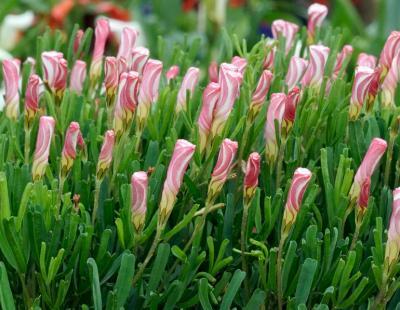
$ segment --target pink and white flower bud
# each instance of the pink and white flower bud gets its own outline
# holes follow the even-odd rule
[[[165,224],[172,210],[176,200],[176,197],[178,193],[182,183],[184,175],[191,160],[195,151],[196,146],[188,141],[183,139],[179,139],[176,143],[172,157],[168,167],[167,175],[164,184],[160,206],[159,219],[162,221],[160,222]]]
[[[66,132],[64,144],[62,152],[61,165],[61,175],[66,176],[72,167],[74,161],[76,157],[76,149],[78,142],[78,138],[80,134],[81,136],[79,123],[75,122],[71,122]]]
[[[121,36],[119,48],[117,56],[117,59],[124,58],[129,67],[132,57],[132,50],[134,47],[138,34],[137,30],[128,27],[124,27],[122,31]]]
[[[114,131],[118,139],[122,133],[126,130],[133,117],[136,107],[138,103],[139,84],[139,76],[137,72],[131,71],[128,73],[125,72],[121,74],[119,84],[117,99],[115,108],[114,113]]]
[[[400,52],[399,55],[395,56],[392,63],[387,75],[386,76],[383,82],[382,87],[382,97],[381,102],[384,107],[394,106],[394,104],[396,89],[400,79]]]
[[[55,51],[51,51],[47,52],[43,52],[41,56],[42,60],[43,69],[44,77],[44,81],[55,95],[58,98],[62,98],[67,82],[67,76],[68,72],[67,61],[63,58],[63,54],[59,52]]]
[[[95,39],[91,65],[90,70],[90,77],[91,81],[95,81],[100,77],[103,57],[106,43],[110,32],[110,28],[108,20],[103,18],[99,18],[96,23],[95,32]]]
[[[244,194],[245,200],[250,201],[254,195],[255,193],[256,188],[258,185],[258,179],[260,171],[260,165],[261,159],[260,155],[256,152],[254,152],[250,154],[250,155],[247,162],[244,181]]]
[[[310,59],[307,67],[301,82],[303,86],[315,87],[319,87],[322,83],[326,64],[329,54],[330,50],[328,47],[321,45],[311,45],[309,48],[310,55]]]
[[[221,134],[232,109],[235,101],[238,96],[239,96],[240,86],[242,82],[242,74],[238,70],[236,66],[229,64],[224,63],[220,65],[219,80],[219,84],[221,88],[220,92],[220,96],[218,101],[214,109],[213,121],[212,128],[211,132],[213,137]]]
[[[134,227],[137,232],[141,232],[144,226],[147,208],[148,177],[147,173],[142,171],[133,173],[131,180],[131,219]]]
[[[32,57],[27,57],[27,58],[24,63],[25,64],[29,65],[29,70],[30,68],[29,75],[35,74],[36,72],[35,68],[36,64],[36,60]]]
[[[373,77],[371,81],[368,89],[367,100],[367,106],[366,104],[367,111],[371,111],[373,107],[374,102],[379,89],[380,84],[380,80],[382,68],[380,67],[375,67]]]
[[[86,70],[86,62],[85,62],[81,60],[77,60],[74,65],[71,72],[70,79],[70,89],[75,92],[79,94],[82,94],[82,92],[87,73]]]
[[[245,70],[247,66],[247,60],[244,58],[238,56],[234,56],[232,59],[231,63],[236,66],[241,74],[244,75]]]
[[[227,179],[231,170],[238,147],[238,143],[229,139],[224,139],[221,145],[217,161],[211,176],[211,180],[209,184],[208,193],[209,199],[213,200],[217,196],[221,190]]]
[[[265,128],[264,135],[266,142],[266,156],[269,162],[271,163],[275,162],[278,153],[277,134],[279,135],[281,132],[275,133],[275,121],[279,122],[278,123],[278,129],[280,130],[283,118],[285,112],[286,96],[284,93],[272,93],[271,97],[267,112],[266,124]]]
[[[300,81],[303,76],[308,65],[308,61],[299,57],[294,55],[291,59],[289,64],[288,71],[286,75],[285,82],[287,86],[289,91],[293,89]]]
[[[272,82],[273,74],[268,70],[264,70],[261,75],[256,88],[252,95],[251,103],[249,108],[251,112],[255,115],[261,110],[262,105],[264,102],[267,95]]]
[[[370,179],[375,169],[386,150],[387,144],[385,140],[378,138],[374,138],[371,143],[366,153],[360,166],[359,167],[355,176],[353,184],[350,191],[350,197],[351,201],[355,201],[359,198],[362,187],[366,180]]]
[[[139,100],[137,114],[140,129],[141,128],[142,130],[147,119],[150,112],[151,104],[158,100],[159,84],[161,75],[163,67],[162,61],[150,59],[146,64],[143,71],[142,81],[141,81],[139,93]]]
[[[5,104],[5,112],[7,117],[13,120],[17,120],[20,113],[19,102],[19,94],[18,87],[19,89],[20,69],[20,61],[17,59],[4,59],[2,63],[3,75],[4,82],[5,86],[5,94],[4,98]]]
[[[47,116],[41,116],[40,118],[38,131],[36,145],[32,167],[32,177],[35,182],[41,179],[45,173],[46,168],[48,164],[48,160],[50,149],[51,142],[54,132],[55,122],[54,118]]]
[[[341,51],[338,55],[336,61],[333,73],[337,77],[346,61],[349,60],[353,52],[353,47],[350,45],[345,45]]]
[[[271,70],[269,71],[273,72],[275,59],[276,50],[275,41],[271,40],[268,40],[266,44],[267,52],[265,59],[264,58],[263,68],[266,69]]]
[[[220,95],[221,87],[216,83],[212,82],[208,84],[203,93],[202,101],[202,105],[198,121],[199,129],[200,153],[203,153],[206,147],[208,138],[212,127],[213,119],[213,115],[215,107],[219,99]]]
[[[39,76],[35,74],[34,74],[29,77],[25,94],[25,123],[28,128],[31,128],[31,124],[39,108],[39,101],[41,93],[40,89],[41,87],[41,80]]]
[[[377,62],[377,58],[373,55],[368,54],[364,53],[360,53],[357,59],[357,66],[365,66],[370,68],[375,69]]]
[[[279,19],[272,22],[272,30],[273,38],[275,39],[279,39],[279,36],[283,36],[285,39],[285,52],[286,54],[290,51],[293,46],[295,37],[299,29],[298,25],[295,24],[281,19]]]
[[[282,129],[282,135],[286,138],[288,134],[293,126],[294,120],[295,120],[296,110],[298,104],[300,100],[300,89],[296,86],[290,91],[286,97],[285,107],[285,111],[283,116]]]
[[[393,266],[397,263],[399,257],[400,247],[400,187],[393,190],[393,202],[392,209],[388,231],[388,239],[386,244],[385,255],[385,266],[388,274],[392,270]]]
[[[192,97],[199,80],[200,71],[198,68],[194,67],[190,67],[186,73],[184,77],[180,88],[178,93],[176,111],[179,112],[183,110],[185,111],[189,98],[186,97],[187,95],[188,90],[189,92]]]
[[[114,98],[116,94],[119,80],[118,63],[117,59],[114,57],[107,57],[105,58],[104,69],[104,83],[106,91],[107,101],[109,105],[113,105]]]
[[[137,47],[132,50],[132,56],[131,71],[135,71],[142,75],[143,71],[144,68],[149,58],[150,53],[148,49],[144,47]]]
[[[166,73],[167,83],[169,83],[169,82],[177,77],[180,71],[180,70],[179,66],[175,65],[174,65],[170,67]]]
[[[74,40],[73,47],[74,53],[77,54],[77,53],[82,42],[82,40],[84,35],[84,31],[81,29],[79,29],[76,33]]]
[[[382,71],[382,76],[385,77],[389,70],[392,64],[394,57],[400,55],[400,31],[392,31],[386,41],[381,53],[379,61],[379,65],[382,67],[383,73]]]
[[[351,120],[356,120],[360,113],[368,92],[371,82],[374,77],[374,70],[368,67],[357,67],[355,70],[355,74],[350,102],[349,114]]]
[[[218,83],[218,63],[216,61],[212,61],[209,66],[208,69],[209,78],[210,82]]]
[[[328,13],[328,8],[324,5],[316,3],[313,4],[308,7],[308,23],[307,25],[308,35],[312,43],[313,41],[315,36],[315,32],[317,28],[321,27],[322,24],[326,17]]]
[[[368,205],[368,203],[370,192],[370,188],[371,182],[370,178],[367,178],[364,182],[361,187],[360,194],[358,199],[357,206],[359,209],[362,215],[364,214]]]
[[[113,130],[108,130],[105,134],[103,144],[101,148],[97,165],[96,173],[96,177],[98,181],[104,180],[103,179],[105,175],[105,174],[110,166],[111,162],[112,162],[113,150],[115,142],[115,135]]]
[[[311,171],[305,168],[297,168],[294,173],[291,185],[288,193],[288,197],[286,203],[283,218],[282,231],[286,233],[289,231],[290,227],[294,224],[302,203],[303,197],[309,183],[312,177]]]

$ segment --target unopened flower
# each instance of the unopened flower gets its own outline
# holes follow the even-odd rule
[[[75,93],[81,94],[82,92],[87,73],[86,70],[86,64],[85,62],[81,60],[77,60],[74,65],[71,72],[70,79],[70,88],[71,90],[77,92]]]
[[[388,38],[387,39],[383,48],[380,55],[379,64],[382,68],[382,76],[385,77],[389,70],[392,64],[394,57],[400,55],[400,31],[392,31]]]
[[[239,94],[240,88],[242,81],[242,74],[238,72],[237,67],[230,64],[223,63],[220,67],[219,78],[219,84],[221,88],[220,92],[220,96],[214,110],[212,129],[211,131],[213,137],[221,134],[232,109],[235,101]]]
[[[370,178],[367,178],[361,186],[360,194],[358,198],[357,205],[360,215],[363,216],[365,212],[368,205],[368,203],[370,192],[370,188],[371,182]]]
[[[301,206],[304,194],[311,179],[312,175],[311,171],[305,168],[297,168],[294,173],[291,185],[288,194],[283,217],[282,230],[284,233],[288,233],[289,230],[295,222],[297,216]]]
[[[397,262],[399,257],[400,247],[400,188],[396,188],[393,192],[393,203],[388,232],[388,239],[386,244],[385,255],[385,262],[386,272],[390,273],[393,267]]]
[[[278,19],[279,20],[275,20],[272,24],[272,30],[273,38],[275,39],[279,39],[279,36],[283,36],[285,39],[285,53],[287,54],[293,46],[294,40],[297,33],[299,29],[298,25],[295,24],[284,20]]]
[[[328,47],[321,45],[311,45],[309,48],[310,55],[310,59],[308,65],[301,82],[303,86],[318,87],[322,84],[326,64],[329,54],[330,50]]]
[[[247,60],[244,58],[238,56],[234,56],[232,59],[231,63],[236,66],[241,74],[243,75],[245,70],[247,66]]]
[[[139,84],[139,76],[137,72],[131,71],[122,73],[120,77],[118,92],[114,114],[114,130],[118,139],[126,129],[128,125],[131,121],[133,117],[138,101]]]
[[[208,84],[203,93],[202,101],[202,105],[198,121],[199,127],[200,152],[201,153],[203,152],[207,144],[208,137],[212,127],[213,118],[213,114],[214,110],[219,98],[221,89],[218,83],[212,82]]]
[[[191,160],[195,151],[196,146],[189,142],[183,139],[181,139],[176,142],[173,154],[170,162],[168,168],[166,179],[164,183],[160,205],[159,218],[161,223],[165,223],[167,221],[170,214],[176,201],[176,197],[178,193],[182,183],[184,175]]]
[[[177,100],[176,111],[179,112],[182,110],[186,111],[187,101],[188,103],[187,92],[189,92],[192,97],[199,79],[200,71],[198,68],[194,67],[190,67],[183,78],[181,86],[179,90]]]
[[[273,75],[269,70],[264,70],[261,75],[256,88],[253,93],[249,109],[254,115],[258,113],[261,109],[263,102],[264,102],[269,90],[272,81]]]
[[[144,67],[142,79],[140,86],[139,95],[139,101],[138,105],[137,116],[140,128],[143,129],[145,123],[149,115],[151,106],[158,98],[159,84],[163,66],[162,62],[158,60],[149,59]]]
[[[256,152],[254,152],[250,154],[250,155],[247,162],[244,181],[244,196],[247,201],[250,201],[251,199],[254,195],[256,188],[258,185],[258,179],[260,171],[260,165],[261,159],[260,155]]]
[[[141,232],[144,226],[147,208],[147,201],[148,181],[148,177],[146,172],[140,171],[132,174],[131,180],[131,219],[134,227],[137,232]]]
[[[99,18],[96,23],[95,32],[95,40],[90,71],[90,81],[96,81],[100,77],[102,64],[102,60],[107,39],[110,33],[110,29],[108,20],[103,18]]]
[[[355,69],[355,74],[350,102],[350,106],[349,111],[351,121],[352,120],[356,120],[360,113],[365,100],[372,80],[374,76],[374,70],[368,67],[360,66]]]
[[[367,98],[366,103],[366,109],[368,112],[372,111],[373,105],[375,101],[376,96],[378,92],[380,84],[380,80],[382,69],[381,67],[376,67],[374,70],[373,77],[368,88]]]
[[[105,174],[110,166],[112,159],[113,151],[115,140],[115,135],[113,130],[108,130],[105,134],[103,144],[101,148],[97,165],[96,173],[96,177],[99,181],[103,180]]]
[[[390,106],[394,106],[394,102],[397,85],[400,79],[400,52],[399,55],[395,56],[392,63],[387,75],[386,76],[383,82],[382,87],[382,98],[381,102],[383,106],[389,107]]]
[[[220,192],[228,177],[231,170],[232,166],[238,147],[238,143],[229,139],[224,139],[221,145],[219,153],[218,158],[213,171],[211,177],[208,190],[208,194],[210,201],[213,201]]]
[[[324,5],[323,5],[315,3],[311,5],[310,5],[308,9],[308,22],[307,26],[308,34],[310,42],[313,42],[315,37],[315,32],[317,28],[321,27],[322,24],[328,13],[328,8]]]
[[[147,61],[148,61],[150,53],[148,49],[144,47],[137,47],[132,50],[132,55],[131,70],[137,72],[141,75],[142,75],[144,67],[145,67]]]
[[[167,83],[169,83],[169,82],[177,77],[180,71],[180,70],[179,66],[175,65],[174,65],[170,67],[166,73]]]
[[[41,85],[41,80],[39,76],[35,74],[34,74],[29,77],[25,94],[25,124],[27,128],[31,128],[31,125],[39,107],[39,101],[41,93],[40,90]]]
[[[268,40],[266,44],[267,53],[265,59],[264,58],[263,68],[266,69],[271,70],[269,71],[273,72],[275,59],[276,50],[275,41],[271,40]]]
[[[345,45],[341,51],[338,55],[336,59],[335,68],[334,66],[333,74],[337,77],[346,61],[348,61],[350,58],[353,52],[353,47],[350,45]]]
[[[298,104],[300,100],[300,90],[297,86],[294,88],[287,94],[285,104],[285,109],[283,117],[282,126],[282,136],[287,137],[288,134],[293,126],[294,120],[295,120],[296,110]]]
[[[61,175],[66,176],[72,167],[74,161],[76,157],[76,150],[78,143],[78,138],[80,134],[81,136],[80,129],[80,125],[76,122],[71,122],[69,126],[65,135],[65,139],[63,148],[62,152],[61,165]]]
[[[280,130],[284,113],[285,111],[286,95],[283,93],[273,93],[271,96],[270,103],[268,107],[267,114],[264,136],[266,141],[266,151],[265,149],[267,159],[271,163],[275,162],[278,153],[277,134],[280,134],[280,132],[276,133],[275,128],[275,122],[278,121],[278,129]]]
[[[67,82],[67,75],[68,71],[67,62],[63,57],[63,55],[61,52],[53,51],[43,52],[41,56],[42,60],[43,69],[44,75],[44,81],[48,86],[52,92],[58,99],[62,98]]]
[[[18,87],[19,89],[20,69],[20,61],[17,59],[5,59],[2,64],[3,72],[3,77],[5,85],[5,94],[4,98],[5,104],[5,112],[7,117],[13,120],[17,120],[20,112],[19,105],[19,94]]]
[[[357,66],[365,66],[373,69],[376,67],[377,59],[374,55],[372,55],[364,53],[360,53],[357,59]]]
[[[289,64],[288,71],[286,75],[285,82],[287,86],[289,91],[293,89],[300,81],[304,74],[308,64],[308,61],[299,57],[294,55],[291,59]]]
[[[371,143],[366,153],[360,166],[359,167],[355,176],[353,184],[350,191],[350,200],[354,202],[359,198],[362,186],[369,179],[370,179],[373,173],[381,158],[384,154],[387,148],[387,144],[385,140],[378,138],[374,138]]]
[[[210,82],[214,82],[217,83],[218,81],[218,63],[216,61],[212,61],[209,66],[208,69],[208,73]]]
[[[107,102],[108,106],[112,106],[113,105],[115,96],[117,91],[119,79],[118,64],[118,60],[114,57],[107,57],[105,58],[104,69],[104,84],[106,92]]]
[[[121,58],[125,59],[126,63],[127,63],[127,67],[129,67],[131,62],[132,56],[132,50],[134,47],[138,34],[137,30],[133,29],[129,27],[124,27],[122,31],[121,36],[119,48],[117,56],[117,59],[121,59]],[[121,74],[124,71],[120,71]]]
[[[55,124],[54,118],[47,116],[41,116],[40,118],[35,151],[34,156],[32,167],[32,177],[34,181],[40,180],[43,176],[45,172],[46,168],[48,164],[48,160],[50,149],[51,141],[53,136]]]
[[[79,29],[76,33],[74,40],[73,47],[74,52],[76,55],[81,45],[84,34],[84,31],[81,29]]]

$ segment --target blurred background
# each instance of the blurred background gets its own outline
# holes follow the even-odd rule
[[[162,57],[168,60],[168,54],[173,54],[174,49],[196,45],[199,60],[213,58],[213,54],[218,52],[218,44],[224,36],[236,33],[239,38],[245,38],[251,47],[262,35],[271,36],[270,24],[274,19],[281,18],[305,25],[307,7],[313,2],[323,3],[329,7],[329,20],[332,27],[342,27],[343,41],[353,45],[356,51],[362,50],[377,55],[391,29],[400,29],[400,0],[321,0],[317,1],[299,0],[116,0],[112,1],[90,0],[0,0],[0,59],[12,55],[22,59],[35,54],[37,36],[47,31],[68,38],[75,24],[79,24],[81,28],[92,27],[97,16],[108,16],[111,20],[111,27],[115,36],[109,40],[118,41],[120,31],[126,24],[139,29],[141,34],[139,44],[149,47],[153,57]],[[162,36],[163,40],[158,39]]]

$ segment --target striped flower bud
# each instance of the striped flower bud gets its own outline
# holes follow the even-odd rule
[[[131,219],[136,232],[141,232],[144,226],[147,208],[147,201],[148,181],[148,177],[146,172],[140,171],[132,174],[131,180]]]
[[[229,139],[224,139],[221,145],[217,161],[211,176],[211,180],[209,184],[208,194],[210,201],[214,200],[221,190],[226,181],[231,170],[238,147],[238,143]]]
[[[269,70],[264,70],[261,75],[256,88],[252,95],[251,103],[249,108],[252,114],[255,115],[261,110],[262,105],[264,102],[269,90],[272,81],[273,75]]]
[[[200,153],[203,153],[206,147],[209,134],[211,130],[212,126],[213,118],[213,114],[214,110],[219,98],[221,89],[218,83],[212,82],[208,84],[203,93],[202,101],[202,105],[198,121],[199,129]]]
[[[363,216],[365,212],[368,205],[368,203],[370,192],[370,188],[371,182],[370,178],[367,178],[361,186],[360,194],[358,198],[357,205],[360,215]]]
[[[333,72],[336,77],[340,72],[341,71],[343,66],[350,58],[353,52],[353,47],[350,45],[345,45],[341,51],[338,55],[336,59],[335,66]]]
[[[289,64],[288,71],[286,75],[285,82],[287,86],[289,91],[293,89],[300,81],[304,74],[308,64],[308,61],[299,57],[294,55],[291,59]]]
[[[397,262],[399,257],[400,247],[400,187],[393,190],[393,202],[392,209],[388,231],[388,239],[386,244],[385,253],[385,262],[386,272],[390,273],[392,269]]]
[[[2,63],[3,75],[5,86],[5,94],[4,98],[5,104],[5,112],[7,117],[13,120],[17,120],[20,113],[19,102],[19,94],[18,87],[19,89],[20,69],[20,61],[17,59],[4,59]]]
[[[400,55],[400,31],[392,31],[388,38],[387,39],[383,48],[380,55],[379,64],[382,68],[382,76],[385,77],[389,70],[392,64],[394,57]]]
[[[377,59],[374,55],[370,55],[365,53],[360,53],[357,59],[357,66],[365,66],[373,69],[376,67]]]
[[[238,56],[234,56],[232,59],[231,64],[236,66],[241,74],[243,75],[247,66],[247,60],[244,58]]]
[[[382,86],[382,97],[381,102],[383,106],[388,107],[390,106],[394,106],[394,104],[396,89],[400,79],[400,52],[399,55],[394,57],[390,68],[387,75],[384,80]]]
[[[62,98],[67,82],[67,76],[68,72],[67,61],[63,58],[63,54],[61,52],[53,51],[43,52],[41,56],[42,60],[43,69],[44,75],[44,81],[48,86],[52,92],[58,99]]]
[[[232,109],[235,101],[239,94],[240,88],[242,81],[242,74],[237,71],[237,67],[229,64],[224,63],[220,65],[219,80],[219,84],[221,88],[220,92],[220,96],[214,110],[212,129],[211,131],[213,137],[221,134]]]
[[[305,168],[297,168],[294,173],[288,194],[283,217],[282,230],[284,233],[288,233],[293,224],[294,224],[302,203],[303,197],[309,183],[312,177],[311,171]]]
[[[29,65],[29,75],[35,74],[36,72],[35,68],[36,66],[36,62],[35,58],[31,57],[27,57],[27,58],[24,63],[25,66],[25,64]]]
[[[120,43],[118,52],[117,57],[117,59],[124,58],[129,68],[131,62],[132,56],[132,50],[134,47],[138,34],[137,30],[128,27],[124,27],[121,34]]]
[[[290,51],[293,46],[295,37],[299,29],[298,25],[295,24],[281,19],[279,19],[272,22],[272,34],[274,39],[279,39],[280,36],[283,36],[285,39],[285,52],[286,54]]]
[[[25,124],[27,128],[31,128],[31,125],[38,109],[39,109],[39,101],[41,93],[40,89],[41,87],[41,80],[39,76],[35,74],[34,74],[29,77],[25,94]]]
[[[179,139],[176,143],[172,157],[168,167],[167,175],[164,184],[160,206],[159,219],[159,223],[166,223],[174,205],[176,200],[176,197],[178,193],[182,183],[184,175],[195,151],[196,146],[189,142],[183,139]]]
[[[148,49],[144,47],[137,47],[132,50],[132,56],[131,71],[135,71],[142,75],[143,71],[144,68],[149,58],[150,53]]]
[[[180,71],[180,70],[179,66],[175,65],[173,66],[171,66],[166,73],[167,83],[169,83],[169,82],[177,77]]]
[[[155,102],[158,98],[159,84],[163,66],[162,61],[150,59],[146,64],[143,71],[142,81],[141,81],[139,93],[139,101],[137,113],[138,120],[140,129],[141,128],[142,130],[147,119],[150,112],[151,104]]]
[[[286,95],[283,93],[273,93],[271,96],[270,103],[268,107],[267,114],[264,136],[266,141],[266,156],[269,163],[275,162],[278,153],[277,134],[279,135],[281,132],[275,133],[275,121],[279,122],[278,123],[278,129],[280,130],[284,113],[285,111]]]
[[[276,50],[275,41],[273,40],[267,40],[266,46],[267,52],[265,59],[264,58],[263,68],[266,69],[271,70],[269,71],[273,72],[275,59]]]
[[[368,92],[369,87],[374,76],[374,70],[368,67],[357,67],[355,70],[355,74],[350,102],[349,114],[351,120],[356,120],[360,113]]]
[[[102,181],[105,175],[105,174],[110,166],[112,160],[114,144],[115,142],[115,135],[113,130],[108,130],[105,134],[103,144],[99,155],[96,172],[96,176],[97,180]]]
[[[325,67],[329,55],[330,49],[322,45],[311,45],[309,48],[310,55],[310,59],[307,67],[301,82],[303,86],[315,87],[319,87],[322,83],[324,75]]]
[[[74,65],[71,72],[70,79],[70,89],[80,95],[82,92],[87,73],[86,70],[86,64],[85,62],[81,60],[77,60]]]
[[[247,162],[244,181],[244,197],[247,202],[249,202],[253,197],[255,193],[256,188],[258,185],[258,179],[260,171],[260,165],[261,159],[260,155],[256,152],[254,152],[250,154],[250,155]]]
[[[47,116],[40,116],[39,127],[37,136],[36,145],[32,167],[32,177],[35,182],[41,179],[45,173],[46,168],[48,164],[48,160],[50,149],[51,141],[53,136],[55,124],[54,118]]]
[[[297,106],[300,100],[300,90],[297,86],[291,90],[286,97],[285,105],[285,109],[283,117],[282,128],[282,135],[286,138],[293,126],[293,124],[295,119],[296,111]]]
[[[116,58],[114,57],[107,57],[105,58],[104,69],[104,83],[106,92],[107,102],[109,106],[113,106],[115,96],[117,91],[119,79],[118,76],[119,76],[118,71],[118,62]]]
[[[190,97],[193,96],[194,91],[199,79],[200,71],[198,68],[194,67],[190,67],[186,73],[184,77],[180,88],[178,93],[176,111],[179,112],[182,110],[186,110],[187,103],[189,99],[189,98],[186,97],[188,92],[190,93]]]
[[[77,53],[82,42],[83,37],[84,35],[84,31],[81,29],[79,29],[76,33],[74,40],[73,46],[74,54],[78,54]]]
[[[317,28],[321,27],[322,24],[326,17],[328,13],[328,8],[324,5],[323,5],[315,3],[311,5],[310,5],[308,9],[308,20],[307,27],[308,35],[310,42],[313,42],[315,37],[315,32]]]
[[[217,83],[218,81],[218,63],[216,61],[212,61],[209,66],[208,69],[208,73],[210,82],[214,82]]]
[[[108,20],[103,18],[99,18],[96,23],[95,32],[95,39],[93,52],[91,65],[90,70],[90,80],[93,81],[97,80],[100,77],[102,64],[102,60],[106,43],[110,32],[110,29]]]
[[[78,138],[80,134],[80,125],[76,122],[71,122],[66,132],[64,144],[62,152],[61,165],[61,175],[66,176],[72,167],[74,161],[76,157],[76,149],[78,142]]]
[[[114,113],[114,131],[118,139],[122,133],[126,130],[133,117],[137,104],[138,100],[139,84],[139,76],[137,72],[131,71],[128,73],[125,72],[121,74],[119,84],[117,99],[115,108]]]
[[[370,179],[373,173],[381,158],[384,154],[387,148],[387,144],[385,140],[378,138],[374,138],[371,143],[365,155],[361,164],[358,169],[353,182],[350,192],[350,197],[351,201],[355,202],[359,198],[362,186],[369,179]]]
[[[373,105],[375,101],[376,96],[378,92],[380,84],[380,80],[382,68],[377,66],[374,70],[373,77],[368,88],[367,98],[366,103],[366,109],[368,112],[372,111]]]

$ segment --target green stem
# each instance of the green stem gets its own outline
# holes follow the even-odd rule
[[[386,304],[387,302],[385,297],[387,292],[387,276],[385,272],[384,272],[382,281],[382,285],[377,296],[376,297],[372,306],[371,309],[386,309]]]
[[[22,287],[23,294],[23,298],[26,306],[26,308],[30,308],[32,304],[31,302],[31,298],[30,297],[29,292],[25,283],[25,275],[23,274],[18,273],[18,275],[20,279]]]
[[[391,163],[393,154],[393,150],[395,137],[391,133],[390,136],[387,154],[386,157],[385,169],[384,176],[384,185],[388,186],[389,180]]]
[[[276,190],[278,190],[280,188],[282,169],[284,158],[285,151],[287,140],[284,138],[282,138],[281,143],[279,150],[277,163],[276,172]]]
[[[277,259],[277,289],[278,305],[278,309],[281,310],[283,309],[283,297],[282,278],[282,256],[283,248],[287,235],[282,233],[281,238],[279,245]]]
[[[99,200],[100,188],[102,181],[103,180],[99,180],[96,178],[95,184],[94,201],[94,205],[92,213],[92,222],[93,226],[96,220],[98,207],[99,207]]]
[[[30,152],[30,144],[31,130],[30,128],[26,128],[25,133],[25,143],[24,147],[25,163],[26,164],[28,165],[29,164]]]
[[[245,253],[247,246],[246,247],[247,233],[248,213],[250,204],[248,203],[244,203],[243,213],[241,227],[241,250],[242,266],[242,270],[247,273],[246,274],[244,285],[245,287],[245,293],[248,300],[250,294],[248,278],[249,280],[249,277],[248,270],[245,255]]]
[[[355,247],[359,236],[361,224],[360,222],[356,220],[356,225],[354,234],[352,240],[350,248],[350,251],[354,250]]]
[[[63,190],[65,182],[65,177],[60,174],[59,179],[59,187],[57,203],[57,209],[56,216],[58,217],[60,214],[60,209],[62,202],[62,200]]]

